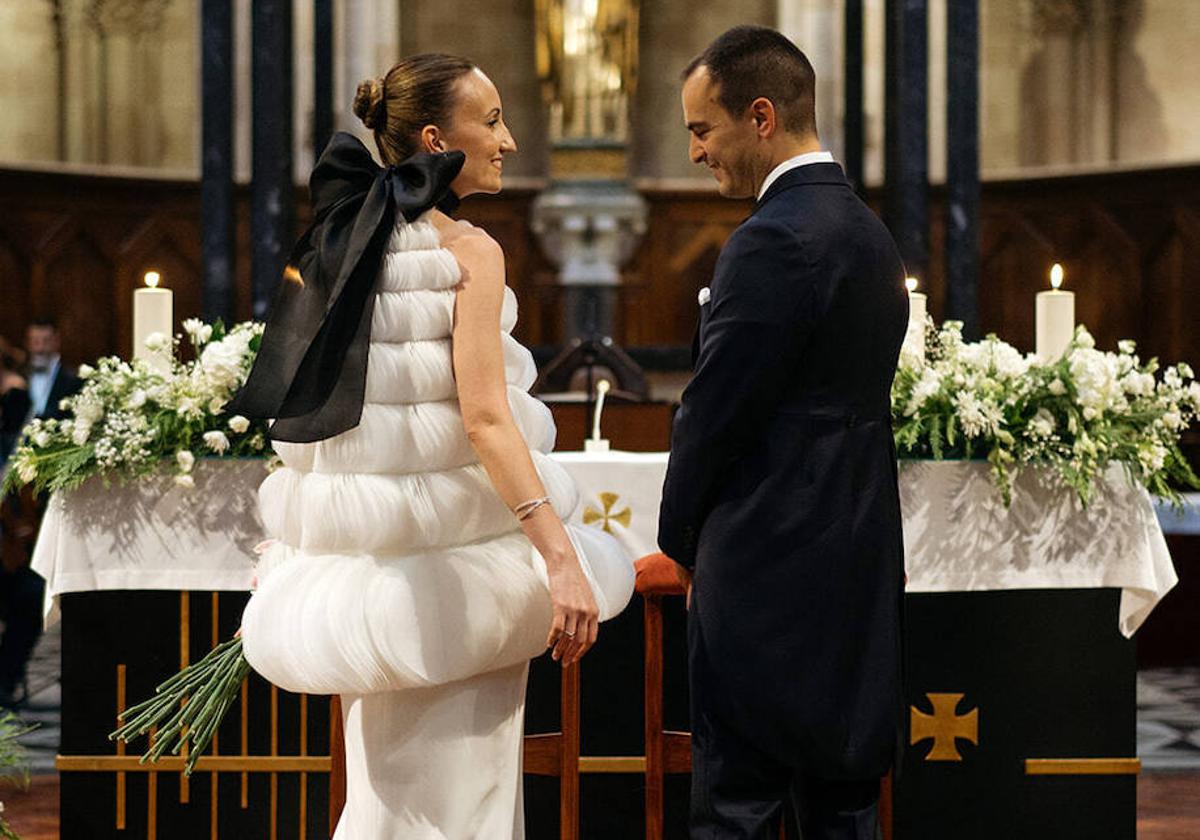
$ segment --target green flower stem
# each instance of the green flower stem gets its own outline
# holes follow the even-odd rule
[[[154,696],[128,710],[120,716],[126,723],[109,735],[110,739],[128,742],[158,727],[154,742],[141,757],[141,763],[156,761],[168,752],[177,755],[183,752],[185,745],[190,745],[184,771],[190,777],[196,763],[207,748],[234,700],[239,696],[242,683],[251,670],[243,655],[241,638],[236,638],[219,645],[198,662],[191,665],[158,686]]]

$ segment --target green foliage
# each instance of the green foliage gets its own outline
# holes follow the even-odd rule
[[[995,483],[1006,503],[1010,503],[1014,476],[1023,465],[1050,467],[1086,504],[1093,498],[1095,481],[1112,464],[1122,464],[1129,476],[1157,496],[1180,502],[1180,488],[1200,488],[1200,479],[1179,450],[1179,437],[1200,412],[1200,389],[1188,364],[1180,364],[1161,370],[1156,359],[1140,362],[1132,342],[1121,342],[1118,353],[1097,351],[1088,332],[1081,326],[1064,357],[1049,363],[1020,353],[994,336],[975,343],[962,342],[961,325],[950,321],[937,331],[928,323],[923,357],[906,347],[892,387],[892,412],[896,446],[900,457],[938,460],[986,457]]]

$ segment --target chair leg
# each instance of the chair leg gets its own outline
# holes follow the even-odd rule
[[[344,736],[340,695],[334,695],[331,699],[329,712],[330,718],[330,747],[331,769],[329,785],[329,829],[331,838],[335,831],[346,801],[346,766]]]
[[[662,640],[663,634],[661,596],[647,595],[643,597],[644,619],[644,743],[646,760],[645,779],[645,840],[662,840],[664,829],[664,747],[663,724],[663,663]]]
[[[883,840],[892,840],[893,834],[894,797],[893,772],[890,771],[881,781],[879,816]]]
[[[561,738],[560,799],[560,840],[579,840],[579,767],[580,745],[580,665],[577,663],[563,670],[561,686]]]

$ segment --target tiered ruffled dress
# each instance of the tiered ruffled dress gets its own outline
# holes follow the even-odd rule
[[[266,532],[277,539],[259,561],[259,584],[244,613],[242,631],[247,660],[262,676],[290,691],[342,695],[347,763],[347,802],[334,840],[522,838],[521,751],[527,660],[543,652],[552,616],[544,563],[496,492],[466,437],[456,396],[450,347],[458,266],[426,215],[410,224],[399,221],[389,241],[377,281],[362,423],[344,434],[312,444],[274,443],[284,464],[260,486],[260,504]],[[501,327],[510,406],[556,512],[566,520],[579,502],[572,480],[548,455],[556,433],[547,407],[526,392],[537,375],[531,355],[509,335],[516,321],[516,297],[506,288]],[[568,527],[604,620],[621,611],[633,592],[633,567],[616,542],[598,529]]]

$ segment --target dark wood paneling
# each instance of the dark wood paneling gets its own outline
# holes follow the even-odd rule
[[[1119,338],[1136,338],[1145,354],[1200,363],[1200,333],[1193,326],[1200,302],[1200,166],[1175,169],[984,184],[981,223],[981,313],[984,332],[995,332],[1024,351],[1033,347],[1034,294],[1047,287],[1047,270],[1054,260],[1065,264],[1068,288],[1077,292],[1078,318],[1093,331],[1101,347],[1113,347]],[[67,360],[76,363],[107,353],[129,353],[131,291],[147,267],[159,268],[176,294],[177,319],[200,315],[199,184],[0,170],[0,199],[7,211],[0,218],[0,334],[18,339],[29,317],[53,314],[63,323]],[[626,270],[615,329],[618,342],[629,347],[688,346],[695,326],[697,289],[708,284],[721,245],[750,210],[749,203],[725,201],[710,192],[647,192],[650,229]],[[510,190],[500,196],[472,198],[463,203],[462,215],[487,228],[502,244],[508,257],[508,279],[522,303],[517,338],[530,345],[556,345],[562,334],[562,301],[552,267],[528,227],[534,191]],[[933,261],[924,283],[935,319],[944,314],[943,194],[935,189],[931,205]],[[237,317],[249,317],[249,262],[248,197],[244,188],[238,195]],[[299,224],[308,216],[302,200]]]

